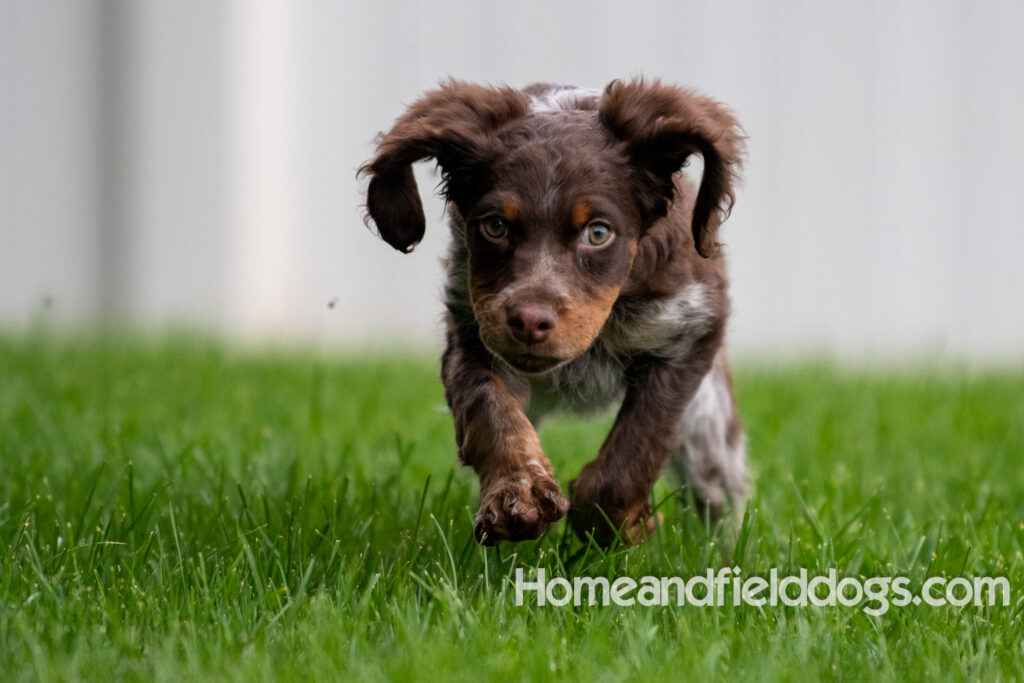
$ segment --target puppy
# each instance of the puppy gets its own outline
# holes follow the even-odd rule
[[[641,79],[610,83],[603,92],[539,83],[520,90],[449,81],[412,104],[389,132],[379,135],[376,156],[359,171],[369,178],[366,208],[382,239],[401,252],[410,252],[425,234],[425,219],[411,164],[431,157],[439,164],[452,232],[445,293],[447,337],[441,375],[454,422],[459,459],[479,476],[481,504],[473,530],[483,544],[536,538],[566,513],[575,532],[606,544],[617,538],[637,544],[655,529],[648,492],[668,461],[688,481],[704,515],[713,521],[744,500],[747,487],[744,440],[723,345],[729,303],[726,272],[715,234],[731,208],[744,150],[742,130],[728,108],[690,90]],[[549,410],[594,411],[620,401],[616,421],[598,454],[569,485],[569,499],[564,498],[534,428]],[[704,159],[698,190],[679,172],[696,153]]]

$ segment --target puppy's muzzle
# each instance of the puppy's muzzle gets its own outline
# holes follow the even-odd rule
[[[513,305],[506,308],[507,324],[513,336],[519,341],[528,345],[536,344],[545,340],[557,325],[558,315],[553,308],[543,305],[529,304],[531,305]]]

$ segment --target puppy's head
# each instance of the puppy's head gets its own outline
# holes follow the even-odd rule
[[[647,229],[667,212],[677,190],[673,177],[693,152],[704,156],[704,173],[695,204],[692,226],[694,249],[704,257],[714,252],[716,230],[730,210],[743,144],[735,119],[724,107],[691,91],[637,79],[630,83],[612,82],[602,94],[557,97],[557,88],[538,106],[526,92],[543,93],[543,87],[522,91],[449,82],[414,103],[389,132],[380,137],[376,156],[360,170],[370,177],[366,210],[384,240],[400,251],[409,252],[423,236],[426,222],[410,164],[426,158],[436,158],[442,172],[444,194],[461,219],[469,255],[468,289],[483,343],[521,372],[545,372],[586,352],[598,335],[628,277],[637,248]]]

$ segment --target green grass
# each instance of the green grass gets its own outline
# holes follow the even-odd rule
[[[1024,675],[1024,370],[843,371],[822,363],[736,370],[737,397],[747,426],[757,488],[731,559],[667,480],[653,490],[666,522],[646,546],[602,553],[574,539],[561,522],[539,541],[484,550],[471,539],[477,492],[472,472],[458,467],[435,360],[426,358],[337,358],[301,352],[243,352],[186,337],[160,342],[9,334],[0,338],[0,664],[4,679],[186,679],[611,680],[1015,679]],[[847,576],[908,575],[916,588],[927,575],[1009,576],[1011,606],[903,607],[874,618],[855,607],[543,607],[514,605],[511,577],[517,566],[563,576],[694,575],[728,563],[740,566],[744,576],[806,567],[813,576],[834,567]],[[540,433],[564,486],[597,451],[611,417],[552,421]]]

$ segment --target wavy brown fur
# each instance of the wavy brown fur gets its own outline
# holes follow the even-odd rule
[[[732,206],[744,151],[742,131],[729,109],[689,89],[638,79],[609,84],[602,93],[542,83],[518,91],[450,81],[423,96],[378,140],[377,155],[359,171],[370,178],[366,208],[381,237],[399,251],[408,251],[423,237],[426,221],[410,164],[431,157],[440,165],[454,236],[447,265],[447,346],[442,361],[442,378],[454,420],[459,458],[480,477],[482,501],[474,529],[483,543],[535,538],[568,511],[575,531],[606,543],[616,537],[639,543],[654,527],[647,491],[672,457],[713,519],[743,500],[747,488],[743,437],[723,348],[729,305],[726,274],[716,235]],[[563,495],[534,429],[537,421],[551,409],[590,410],[621,401],[617,419],[598,455],[569,486],[571,504]],[[695,152],[704,158],[704,174],[696,192],[677,173]]]

